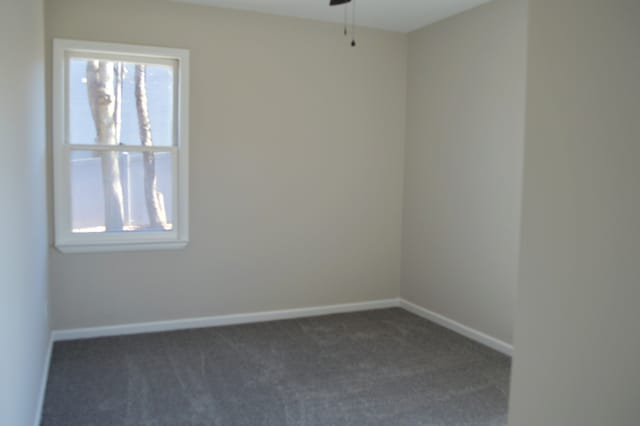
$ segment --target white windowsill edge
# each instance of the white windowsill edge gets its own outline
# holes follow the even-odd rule
[[[169,250],[176,250],[185,248],[188,244],[188,241],[173,241],[165,242],[124,243],[102,244],[55,244],[55,248],[62,253],[68,254],[81,253],[123,252],[144,251]]]

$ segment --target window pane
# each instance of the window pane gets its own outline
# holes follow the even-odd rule
[[[106,152],[73,150],[71,154],[71,220],[73,233],[89,233],[151,231],[168,231],[173,229],[173,219],[172,154],[167,152],[158,153],[146,152]]]
[[[173,145],[174,99],[174,68],[168,65],[152,64],[142,64],[72,57],[68,61],[68,107],[69,123],[68,136],[70,144],[111,144],[169,146]]]

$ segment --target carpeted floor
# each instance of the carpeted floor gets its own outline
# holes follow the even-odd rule
[[[509,358],[401,309],[387,309],[366,312],[255,324],[55,343],[46,396],[42,425],[48,426],[148,426],[216,425],[277,426],[326,426],[506,425],[507,400],[510,363]]]

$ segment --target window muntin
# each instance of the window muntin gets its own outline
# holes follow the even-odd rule
[[[104,251],[183,247],[187,241],[187,115],[188,52],[183,50],[57,40],[54,44],[54,151],[56,246],[62,251]]]

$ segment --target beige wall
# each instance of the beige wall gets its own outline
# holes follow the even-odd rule
[[[409,40],[407,141],[406,146],[402,296],[410,301],[504,341],[511,342],[517,278],[524,128],[527,1],[521,0],[497,0],[410,34]]]
[[[182,251],[79,255],[63,255],[51,249],[53,328],[73,328],[300,307],[394,297],[399,293],[407,40],[405,35],[365,29],[359,33],[359,48],[350,49],[338,25],[173,3],[162,0],[48,0],[46,18],[46,42],[49,50],[54,37],[177,47],[191,50],[191,244]]]
[[[530,18],[523,230],[514,373],[512,389],[510,424],[514,426],[560,425],[565,426],[638,426],[640,411],[640,281],[640,3],[636,0],[531,0]]]
[[[44,90],[43,6],[41,0],[3,0],[0,4],[0,102],[0,220],[2,227],[0,247],[0,424],[15,426],[33,425],[45,362],[49,336],[47,289],[48,282],[47,227],[45,184],[46,160]]]

